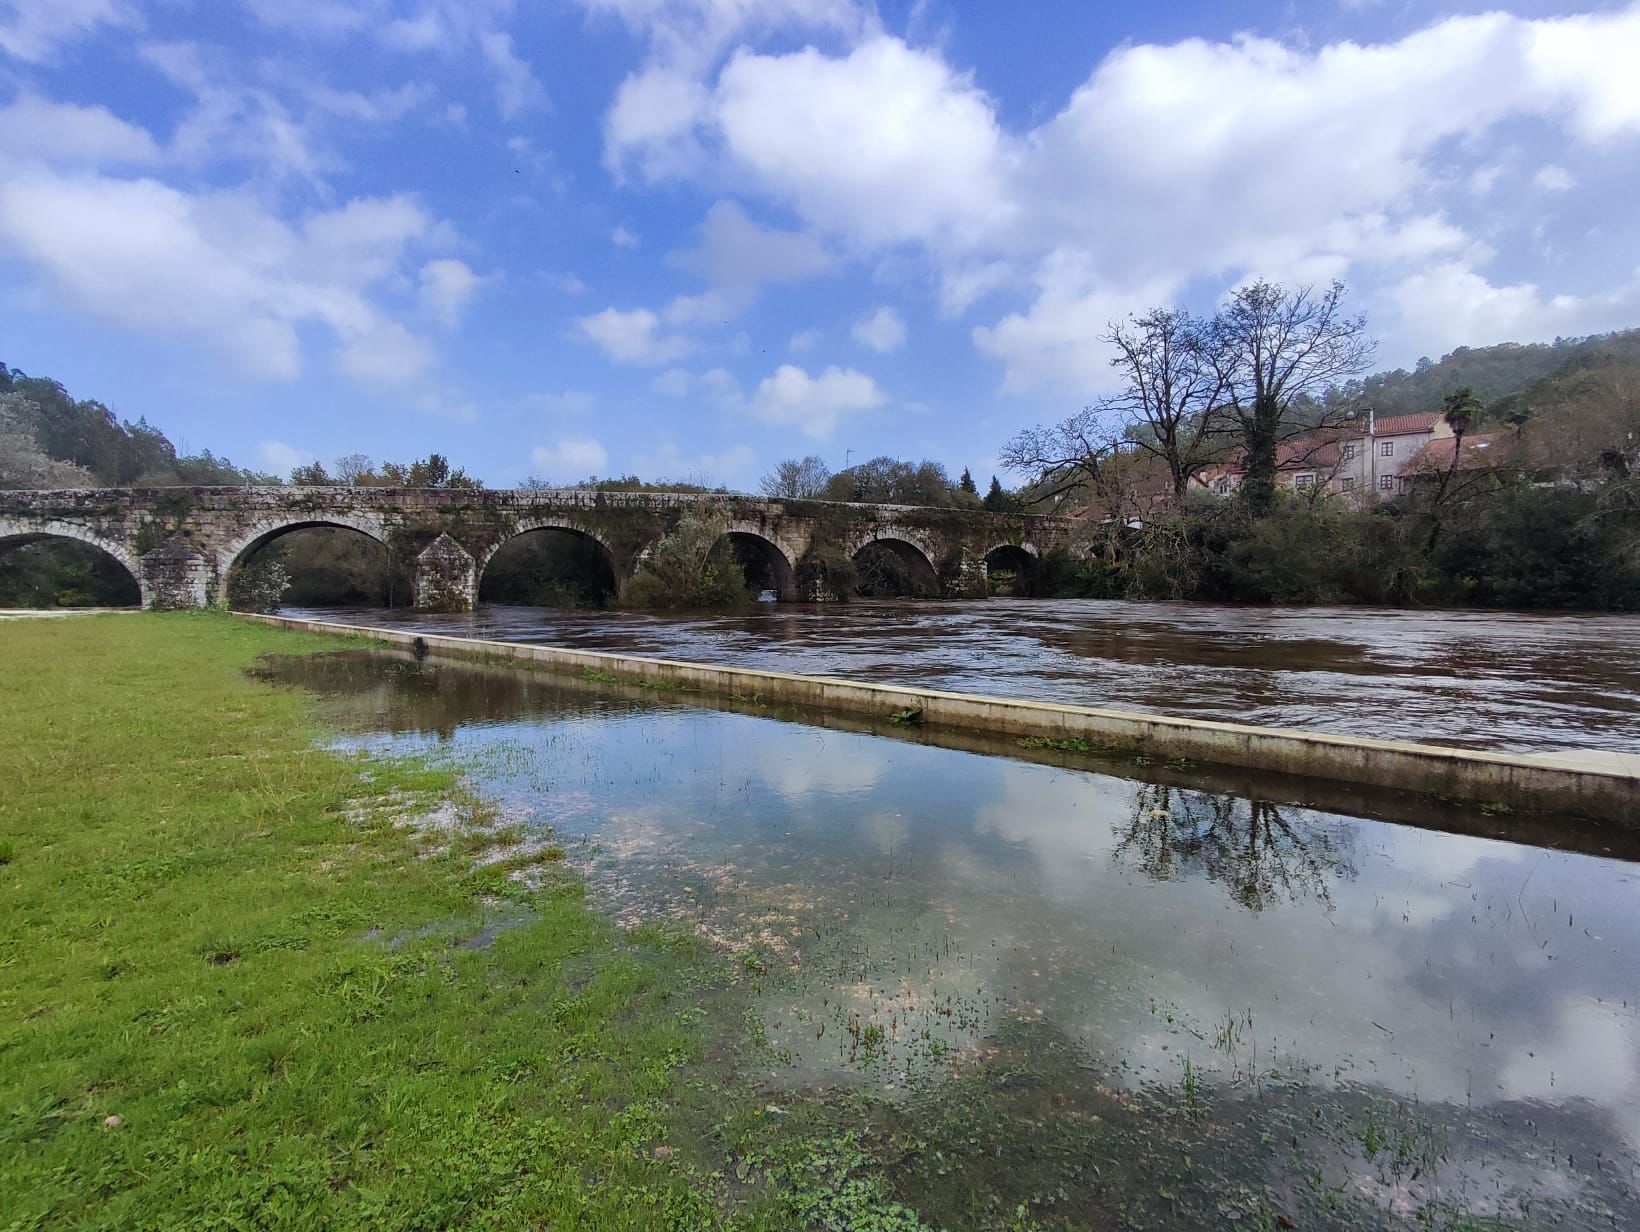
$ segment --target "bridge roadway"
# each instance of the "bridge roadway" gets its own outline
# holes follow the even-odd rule
[[[231,571],[259,550],[294,529],[340,526],[367,535],[412,569],[416,606],[445,611],[471,610],[486,566],[501,547],[517,536],[552,529],[583,536],[603,549],[619,590],[623,591],[655,544],[689,514],[709,519],[738,547],[761,558],[781,600],[829,600],[819,562],[838,553],[852,557],[876,543],[899,556],[919,593],[955,597],[983,595],[991,567],[1028,572],[1043,554],[1057,549],[1078,553],[1086,527],[1074,519],[889,505],[770,500],[741,495],[607,492],[582,489],[509,491],[352,487],[247,486],[0,491],[0,550],[53,536],[97,547],[122,564],[139,584],[144,608],[188,608],[224,604]]]

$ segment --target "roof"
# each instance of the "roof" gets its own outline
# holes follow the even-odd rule
[[[1435,412],[1427,412],[1414,414],[1393,416],[1376,416],[1374,422],[1374,434],[1378,436],[1425,433],[1433,431],[1436,423],[1442,419],[1442,414]]]
[[[1503,438],[1501,433],[1478,433],[1464,436],[1461,469],[1480,468],[1498,463],[1500,454],[1507,452],[1498,445]],[[1434,438],[1419,449],[1408,463],[1405,471],[1424,470],[1443,470],[1451,465],[1456,437]]]

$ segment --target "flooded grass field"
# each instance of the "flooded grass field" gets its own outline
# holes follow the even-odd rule
[[[723,1037],[702,1089],[723,1078],[756,1085],[757,1107],[701,1112],[701,1135],[742,1152],[742,1166],[811,1175],[819,1205],[842,1201],[868,1165],[930,1226],[1049,1228],[1629,1228],[1640,1220],[1640,864],[1486,837],[1488,818],[1450,811],[1454,834],[1283,802],[1292,790],[1226,792],[1180,768],[1170,776],[1006,757],[704,706],[538,673],[414,661],[384,652],[345,652],[272,663],[272,677],[313,691],[347,747],[450,758],[535,841],[562,845],[602,907],[629,927],[664,919],[712,941],[755,977],[732,1003],[701,1006]],[[786,1158],[775,1143],[819,1138],[830,1151]],[[1610,835],[1583,848],[1634,854]]]
[[[495,606],[448,617],[386,609],[347,609],[289,613],[369,625],[390,625],[462,635],[1051,701],[1498,750],[1528,751],[1564,747],[1640,751],[1640,616],[1341,608],[1253,608],[1184,603],[1001,599],[988,601],[866,601],[848,605],[763,604],[750,613],[667,614]]]

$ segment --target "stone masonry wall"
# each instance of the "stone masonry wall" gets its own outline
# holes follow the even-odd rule
[[[804,501],[771,501],[746,496],[586,491],[469,491],[389,488],[201,487],[0,492],[0,548],[43,536],[73,537],[110,553],[137,577],[146,607],[190,607],[224,603],[228,575],[238,561],[290,529],[320,525],[349,527],[375,538],[401,559],[415,562],[417,605],[471,608],[486,564],[500,546],[518,534],[553,526],[586,535],[604,546],[621,585],[639,568],[643,554],[684,516],[700,512],[721,521],[727,533],[754,536],[775,554],[782,578],[793,577],[807,554],[823,546],[851,555],[875,540],[895,540],[925,557],[947,595],[984,593],[985,555],[1001,545],[1016,545],[1035,556],[1056,548],[1076,551],[1082,537],[1071,519],[1000,515],[976,511]]]

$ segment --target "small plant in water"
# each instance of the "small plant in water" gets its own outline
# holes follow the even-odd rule
[[[889,722],[900,725],[916,725],[922,722],[923,714],[922,707],[907,707],[889,716]]]

